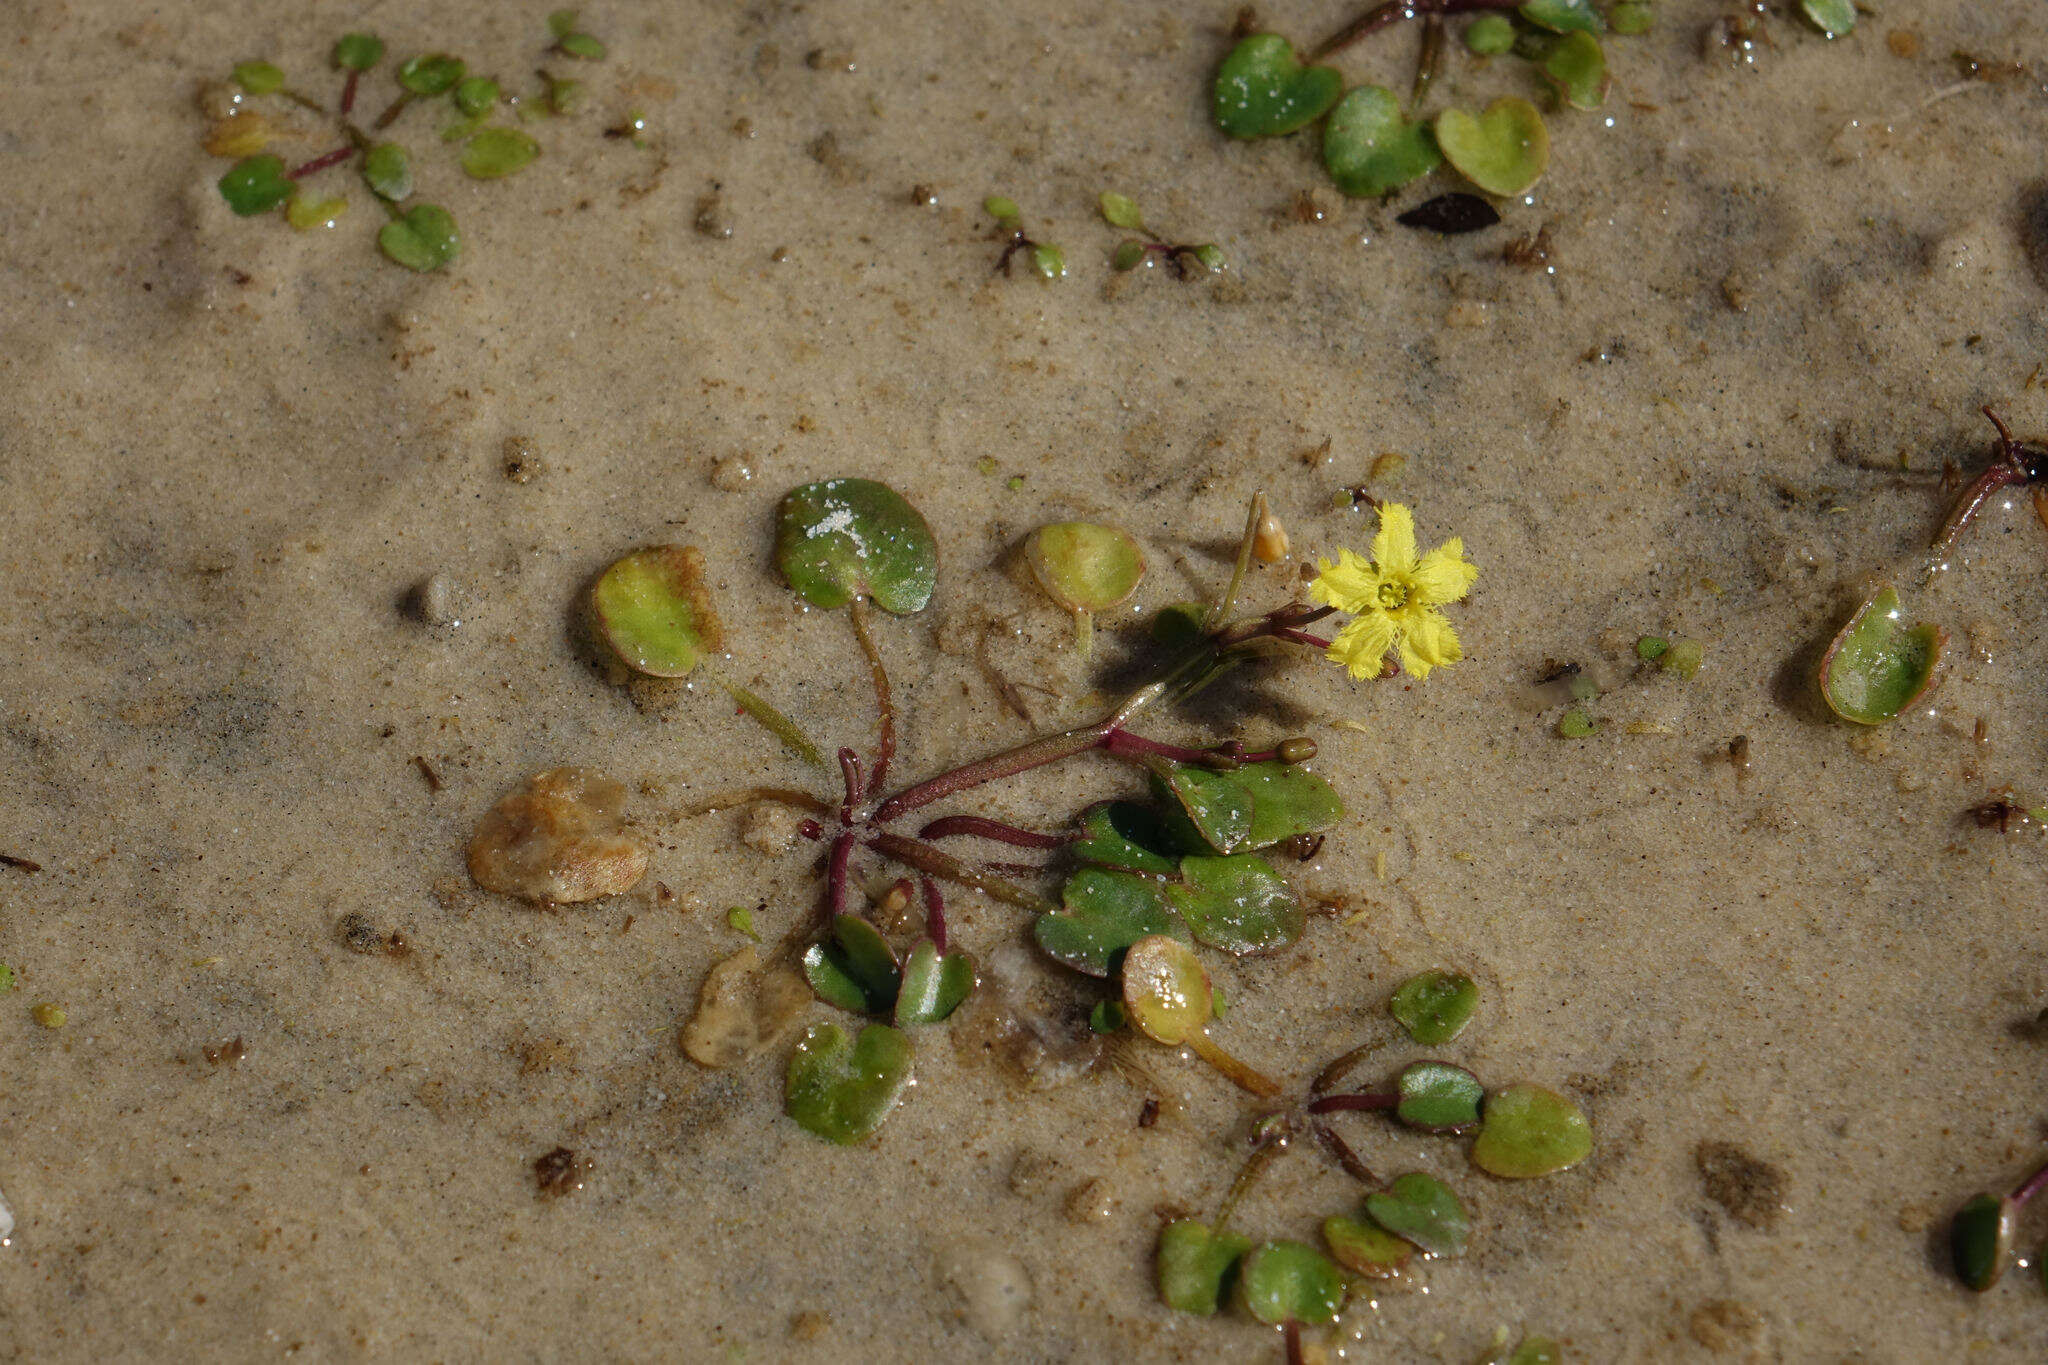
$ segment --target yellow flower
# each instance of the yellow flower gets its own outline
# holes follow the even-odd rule
[[[1371,562],[1350,550],[1340,550],[1337,563],[1318,559],[1318,576],[1309,587],[1316,602],[1355,616],[1333,640],[1327,657],[1346,666],[1355,679],[1377,677],[1387,654],[1397,649],[1401,667],[1418,679],[1463,657],[1457,634],[1438,608],[1465,596],[1478,575],[1478,568],[1466,560],[1461,538],[1452,538],[1425,555],[1418,556],[1412,513],[1405,505],[1387,503],[1379,509],[1380,525],[1372,545]]]

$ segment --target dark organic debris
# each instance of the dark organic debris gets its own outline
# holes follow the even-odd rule
[[[1404,226],[1449,235],[1468,233],[1497,225],[1501,221],[1499,212],[1483,197],[1465,193],[1449,193],[1430,199],[1398,216],[1396,221]]]
[[[582,1189],[585,1177],[594,1163],[589,1159],[564,1146],[558,1146],[534,1160],[533,1170],[537,1188],[542,1196],[557,1198]]]
[[[1734,1143],[1706,1139],[1695,1148],[1695,1159],[1707,1197],[1722,1207],[1735,1222],[1747,1227],[1769,1230],[1775,1227],[1783,1213],[1790,1182],[1783,1169],[1758,1159]]]

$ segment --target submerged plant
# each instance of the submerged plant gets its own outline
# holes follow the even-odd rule
[[[1953,1270],[1964,1286],[1979,1293],[1990,1290],[2002,1277],[2010,1253],[2016,1219],[2027,1202],[2048,1184],[2048,1164],[2041,1165],[2017,1185],[2010,1194],[2001,1198],[1984,1192],[1969,1199],[1953,1217],[1948,1231]],[[2044,1275],[2048,1275],[2048,1262],[2044,1262]]]
[[[372,198],[388,215],[377,235],[378,248],[392,262],[418,272],[438,271],[460,257],[461,237],[452,214],[438,204],[401,205],[414,191],[415,157],[405,145],[377,137],[416,104],[444,99],[457,117],[440,130],[440,141],[461,144],[458,163],[465,174],[480,180],[500,179],[518,172],[542,154],[541,143],[519,127],[489,124],[494,113],[525,119],[535,113],[568,113],[576,84],[540,70],[541,94],[522,100],[492,78],[470,74],[462,58],[438,51],[410,56],[392,71],[398,94],[365,128],[353,117],[363,78],[384,60],[385,44],[373,34],[349,33],[335,42],[330,61],[344,76],[335,109],[290,86],[282,69],[266,61],[243,62],[232,70],[241,93],[204,140],[209,153],[238,158],[218,182],[219,193],[235,215],[252,218],[283,208],[290,224],[299,231],[334,226],[349,206],[345,195],[311,193],[307,187],[322,173],[355,164]],[[274,121],[257,102],[296,106],[326,120],[340,146],[293,167],[266,149],[277,134]],[[604,44],[576,28],[574,11],[558,11],[548,19],[553,56],[584,60],[602,59]]]
[[[1051,280],[1063,277],[1066,272],[1064,253],[1057,245],[1038,241],[1025,233],[1021,212],[1014,200],[1000,195],[987,197],[983,205],[984,211],[994,220],[1004,246],[996,267],[1005,277],[1011,273],[1011,262],[1020,254],[1025,255],[1032,270],[1042,278]]]
[[[1121,241],[1112,256],[1112,267],[1120,272],[1150,265],[1155,259],[1162,260],[1182,281],[1190,278],[1196,266],[1207,272],[1221,271],[1225,263],[1221,249],[1213,243],[1170,243],[1162,240],[1160,234],[1147,227],[1137,203],[1129,197],[1113,191],[1105,191],[1099,197],[1098,205],[1104,220],[1112,226],[1140,235]]]

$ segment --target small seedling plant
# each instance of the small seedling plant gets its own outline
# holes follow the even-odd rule
[[[336,226],[350,205],[345,193],[313,187],[333,183],[330,173],[352,168],[387,217],[376,237],[384,257],[418,273],[441,270],[461,255],[461,233],[447,208],[415,199],[416,152],[387,132],[414,106],[441,108],[444,118],[435,140],[459,147],[458,166],[471,179],[496,180],[518,173],[541,155],[541,143],[518,125],[536,118],[572,114],[584,101],[583,83],[548,69],[554,61],[593,62],[605,58],[605,44],[579,27],[575,10],[558,10],[546,20],[551,42],[539,58],[538,89],[524,95],[488,75],[472,73],[463,58],[442,52],[417,53],[391,68],[397,90],[366,125],[357,118],[365,80],[385,60],[385,43],[372,33],[345,33],[333,46],[330,63],[342,79],[333,108],[290,82],[283,68],[264,59],[238,63],[231,73],[230,93],[205,139],[207,152],[236,159],[216,183],[221,196],[238,217],[266,216],[281,209],[292,227],[304,231]],[[297,133],[289,124],[293,109],[314,116],[336,146],[291,166],[280,152]]]
[[[892,785],[900,724],[880,641],[883,620],[925,610],[938,580],[937,542],[926,519],[893,488],[865,478],[835,478],[792,489],[777,506],[774,564],[782,580],[809,606],[843,615],[869,669],[877,712],[872,745],[840,748],[829,765],[793,720],[756,695],[735,698],[797,756],[838,777],[836,792],[762,787],[713,798],[698,810],[769,800],[801,811],[800,836],[823,850],[818,905],[783,940],[816,997],[854,1018],[809,1026],[786,1063],[785,1113],[808,1132],[838,1145],[867,1143],[903,1100],[913,1076],[917,1031],[946,1021],[977,988],[975,960],[950,932],[945,894],[963,888],[1030,915],[1030,938],[1049,961],[1100,985],[1092,1027],[1189,1052],[1264,1107],[1253,1127],[1253,1152],[1211,1224],[1181,1219],[1163,1229],[1157,1258],[1161,1295],[1172,1308],[1203,1314],[1228,1301],[1281,1330],[1297,1355],[1303,1328],[1331,1321],[1357,1281],[1405,1273],[1410,1259],[1460,1252],[1472,1220],[1447,1185],[1419,1171],[1382,1182],[1338,1130],[1348,1114],[1383,1113],[1418,1132],[1476,1135],[1472,1158],[1486,1172],[1514,1179],[1575,1165],[1591,1148],[1590,1127],[1570,1100],[1535,1085],[1488,1092],[1472,1073],[1448,1061],[1412,1063],[1382,1089],[1338,1089],[1371,1048],[1340,1057],[1296,1102],[1274,1110],[1290,1087],[1240,1060],[1214,1035],[1222,1008],[1203,955],[1247,956],[1284,950],[1307,932],[1308,910],[1281,866],[1311,856],[1345,811],[1338,791],[1312,769],[1316,745],[1298,736],[1255,749],[1236,738],[1197,748],[1148,737],[1145,725],[1225,674],[1289,650],[1315,650],[1360,679],[1427,674],[1462,657],[1444,607],[1464,597],[1477,575],[1457,539],[1420,554],[1408,508],[1386,504],[1371,551],[1321,562],[1307,599],[1242,614],[1238,603],[1254,558],[1274,558],[1284,540],[1260,495],[1252,500],[1229,582],[1212,602],[1174,604],[1154,621],[1153,637],[1174,647],[1159,675],[1086,724],[1043,736],[906,785]],[[675,678],[699,668],[720,639],[695,550],[671,546],[633,551],[601,574],[589,598],[595,633],[630,671]],[[1227,1230],[1231,1210],[1261,1169],[1302,1136],[1311,1136],[1368,1187],[1360,1209],[1325,1224],[1330,1255],[1296,1241],[1254,1243]],[[1021,547],[1029,572],[1052,601],[1072,614],[1084,649],[1093,615],[1128,600],[1145,573],[1142,551],[1121,528],[1066,521],[1038,528]],[[1094,752],[1125,761],[1143,778],[1147,797],[1098,800],[1049,828],[1028,828],[959,807],[987,785]],[[1478,1005],[1477,987],[1465,976],[1441,970],[1414,977],[1395,993],[1389,1009],[1414,1040],[1432,1047],[1454,1041]],[[919,908],[922,927],[892,943],[861,889],[873,863],[899,871],[884,901],[897,916]],[[1351,617],[1333,637],[1314,633],[1326,617]],[[1057,900],[1035,888],[1059,876]]]

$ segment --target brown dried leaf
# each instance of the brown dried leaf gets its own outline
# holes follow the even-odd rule
[[[482,888],[546,904],[579,903],[625,892],[637,884],[647,870],[648,854],[637,842],[620,832],[624,786],[589,770],[567,767],[536,774],[521,790],[505,797],[480,821],[468,849],[469,874]]]

